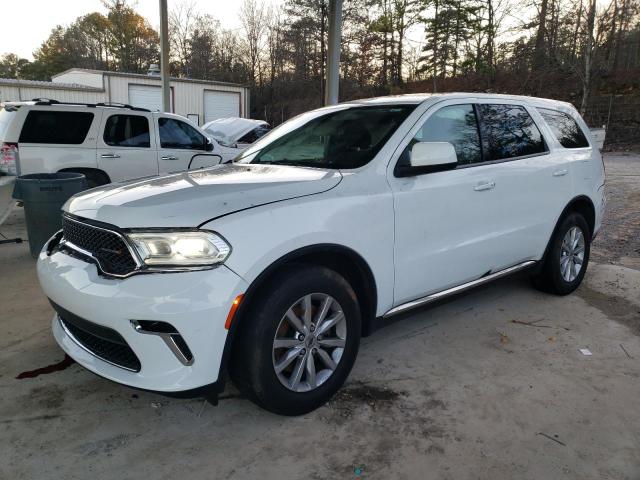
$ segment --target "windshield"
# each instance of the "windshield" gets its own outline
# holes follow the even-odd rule
[[[416,106],[402,105],[367,106],[361,105],[342,105],[314,111],[297,116],[272,131],[240,155],[236,160],[241,163],[277,164],[339,169],[351,169],[361,167],[371,161],[390,137]]]

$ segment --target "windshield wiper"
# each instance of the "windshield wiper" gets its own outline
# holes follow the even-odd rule
[[[282,159],[269,162],[257,162],[260,163],[275,165],[285,165],[294,166],[309,167],[313,167],[330,168],[324,165],[324,159],[309,159],[299,160]]]

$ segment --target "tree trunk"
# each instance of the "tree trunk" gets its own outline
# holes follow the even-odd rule
[[[536,37],[533,68],[534,72],[538,72],[543,68],[545,61],[545,45],[546,25],[546,21],[548,5],[548,0],[542,0],[540,10],[538,28]]]

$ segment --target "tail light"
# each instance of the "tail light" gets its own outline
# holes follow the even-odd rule
[[[0,172],[6,173],[12,175],[17,175],[18,155],[19,157],[18,148],[18,143],[7,142],[3,142],[0,151]]]

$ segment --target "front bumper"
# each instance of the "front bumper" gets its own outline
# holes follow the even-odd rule
[[[123,338],[140,361],[140,371],[131,371],[112,364],[91,353],[69,334],[55,314],[52,326],[55,339],[65,352],[88,370],[116,382],[142,389],[169,393],[193,390],[218,382],[227,332],[224,325],[233,300],[247,289],[247,283],[224,265],[211,270],[175,273],[135,275],[125,279],[110,279],[99,275],[96,266],[58,251],[49,256],[44,250],[40,254],[37,267],[38,277],[42,288],[51,301],[74,315],[94,324],[114,330]],[[193,362],[186,366],[168,346],[161,336],[142,333],[136,330],[132,322],[141,320],[165,322],[173,326],[183,338],[193,355]]]

